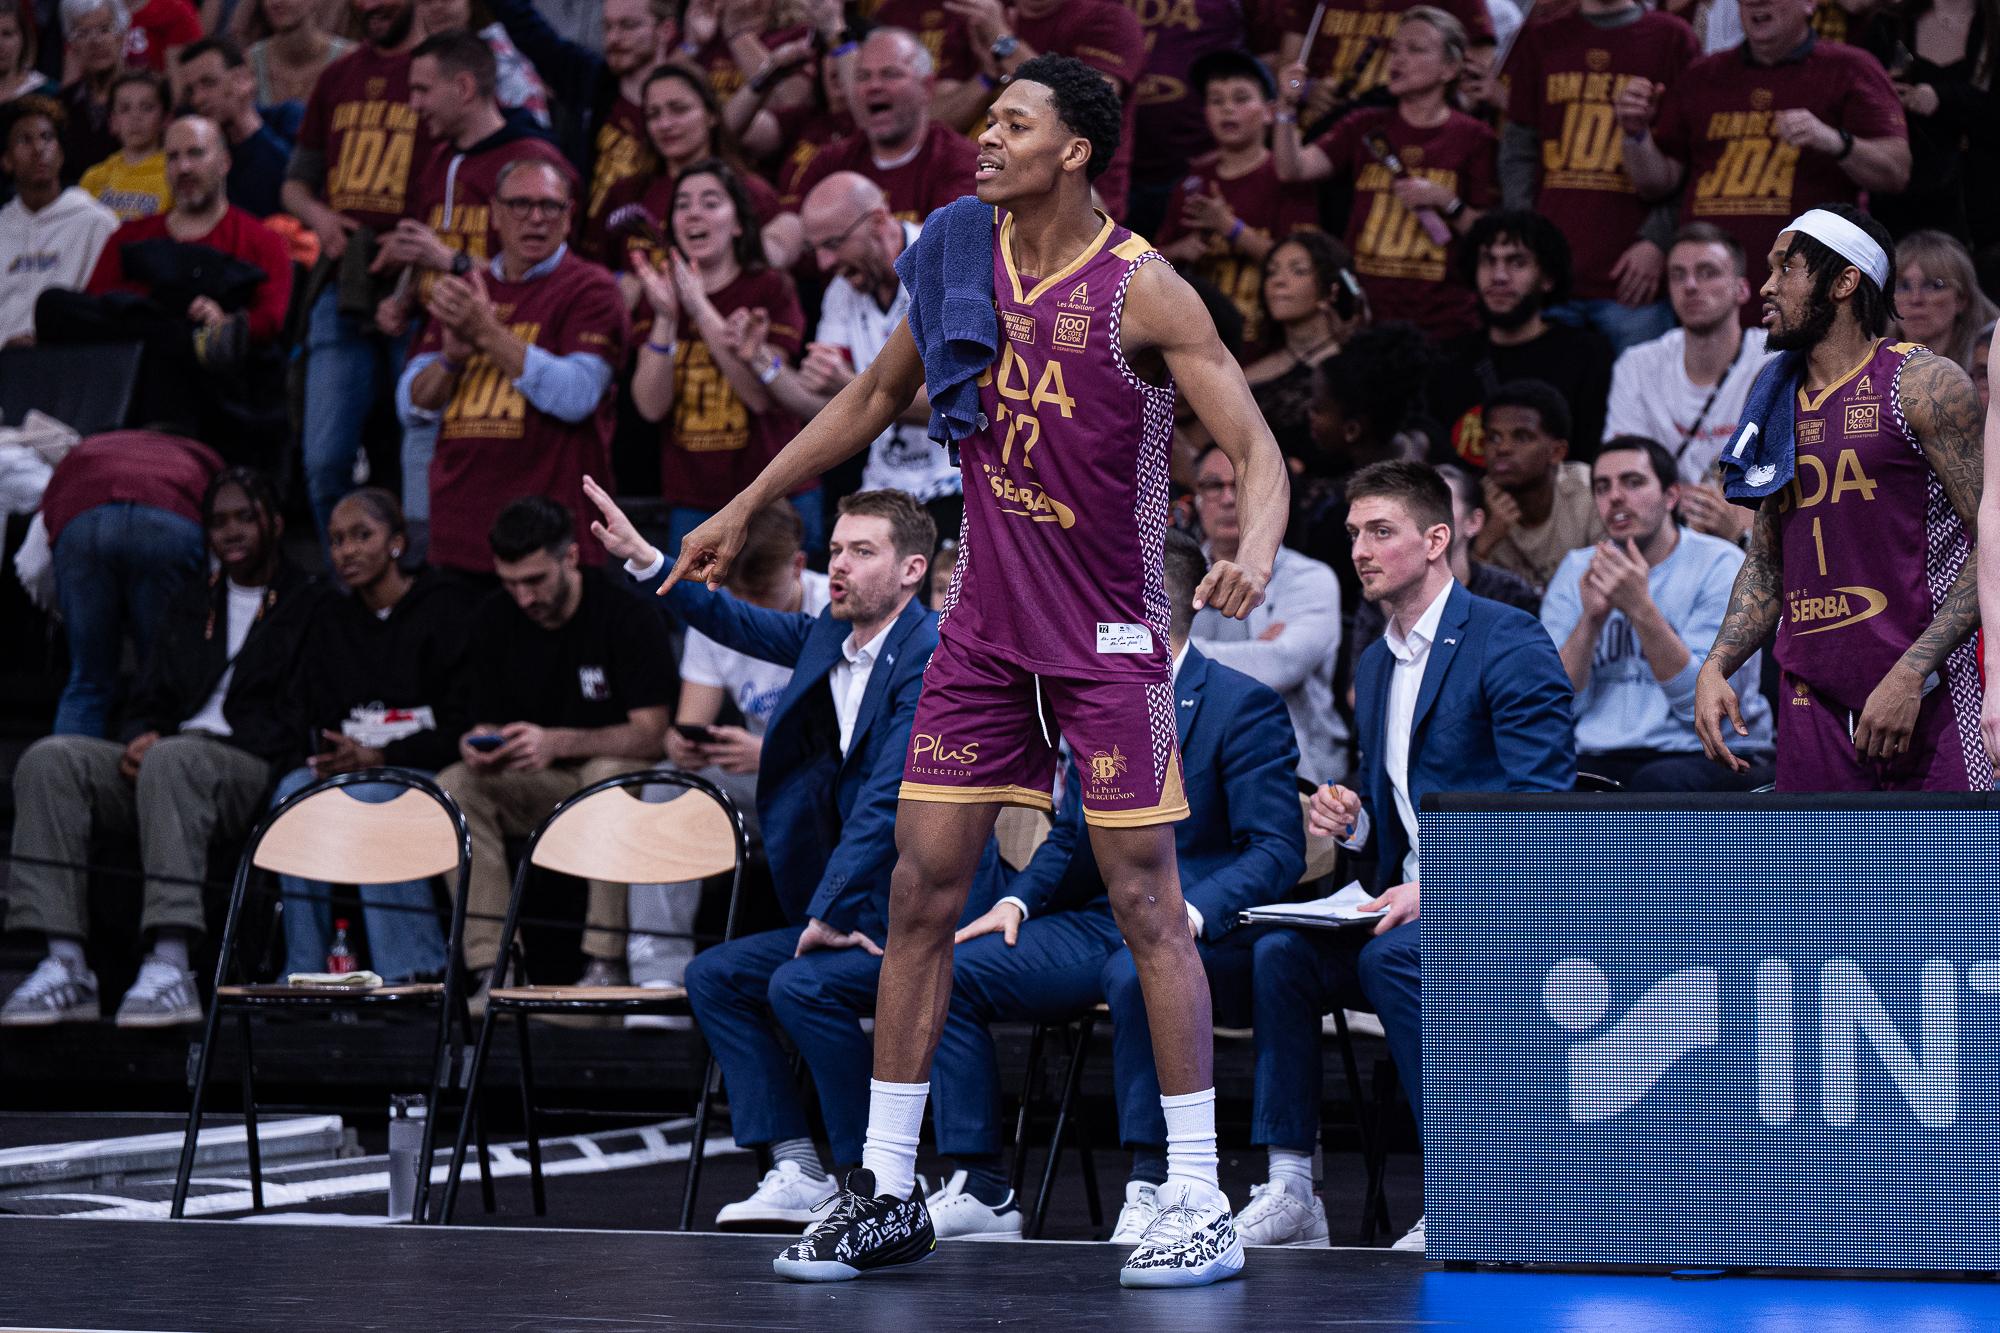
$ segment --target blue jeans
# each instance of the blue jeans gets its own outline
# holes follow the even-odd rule
[[[793,958],[801,927],[788,927],[731,940],[697,954],[684,971],[692,1012],[724,1075],[736,1143],[748,1147],[810,1136],[809,1121],[775,1029],[784,1028],[812,1073],[836,1166],[859,1164],[867,1127],[872,1041],[860,1026],[861,1017],[873,1013],[881,960],[858,948],[816,951]]]
[[[52,553],[58,606],[64,621],[72,667],[55,716],[54,733],[104,737],[118,684],[123,638],[129,626],[140,661],[145,661],[172,594],[185,579],[199,575],[205,565],[206,545],[200,524],[183,516],[140,503],[110,502],[84,510],[63,527]]]
[[[1081,1016],[1098,1002],[1105,961],[1124,944],[1109,907],[1092,907],[1034,918],[1024,922],[1011,949],[1000,934],[983,935],[955,949],[950,1006],[935,1055],[931,1076],[931,1102],[939,1152],[956,1158],[1001,1152],[1001,1091],[997,1057],[988,1024],[997,1021],[1061,1022]]]
[[[811,552],[823,549],[827,541],[822,490],[816,488],[790,498],[801,519],[803,528],[801,549]],[[669,567],[673,563],[687,534],[716,513],[715,509],[681,505],[675,505],[669,509],[667,541],[664,550]]]
[[[443,972],[447,952],[428,880],[359,886],[372,968],[388,982],[401,982],[422,974]],[[325,971],[327,950],[334,931],[330,885],[293,876],[280,876],[286,949],[285,973]],[[344,794],[367,803],[382,803],[397,797],[406,789],[390,783],[371,783],[344,788]],[[284,775],[271,802],[274,806],[316,780],[310,769],[298,768]]]
[[[408,336],[392,340],[375,331],[372,324],[339,314],[337,285],[330,283],[313,304],[308,323],[302,449],[309,498],[323,542],[332,509],[353,487],[353,470],[364,424],[380,389],[392,386],[406,356]]]
[[[1101,968],[1102,996],[1110,1008],[1113,1027],[1113,1073],[1121,1145],[1133,1149],[1165,1149],[1166,1129],[1147,1013],[1135,962],[1128,948],[1120,948]],[[1238,931],[1213,944],[1203,939],[1198,945],[1210,986],[1215,1022],[1222,1026],[1249,1026],[1251,1010],[1251,951],[1246,933]]]
[[[1632,346],[1662,336],[1677,325],[1670,303],[1664,300],[1637,307],[1627,306],[1610,299],[1576,299],[1547,311],[1548,318],[1578,328],[1595,329],[1610,343],[1614,356]]]

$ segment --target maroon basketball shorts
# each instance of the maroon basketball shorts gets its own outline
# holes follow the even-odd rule
[[[1974,788],[1972,747],[1984,747],[1977,728],[1977,702],[1967,717],[1956,712],[1950,690],[1936,688],[1924,695],[1908,751],[1882,762],[1857,756],[1852,737],[1858,713],[1843,709],[1789,673],[1780,673],[1781,690],[1776,712],[1777,769],[1774,789],[1784,792],[1964,791]]]
[[[1049,810],[1058,761],[1057,739],[1066,739],[1082,776],[1084,818],[1090,825],[1132,827],[1176,822],[1188,814],[1179,765],[1172,679],[1153,682],[1085,680],[1039,676],[996,655],[941,639],[925,672],[900,791],[903,800],[957,803],[1001,803]]]

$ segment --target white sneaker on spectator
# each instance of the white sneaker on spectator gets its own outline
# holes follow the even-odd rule
[[[1413,1228],[1391,1246],[1394,1251],[1424,1255],[1426,1251],[1425,1218],[1420,1216]]]
[[[1302,1199],[1274,1181],[1253,1186],[1250,1201],[1234,1222],[1244,1245],[1285,1246],[1323,1246],[1328,1244],[1329,1231],[1323,1202],[1315,1194]]]
[[[202,1022],[203,1013],[193,972],[149,957],[142,965],[137,978],[122,1000],[114,1021],[119,1028],[160,1028]]]
[[[578,987],[598,988],[627,986],[631,984],[629,971],[623,959],[613,959],[591,958],[583,974],[573,984]]]
[[[1128,1181],[1125,1188],[1125,1199],[1108,1243],[1120,1245],[1137,1245],[1158,1213],[1157,1194],[1158,1186],[1150,1182]]]
[[[955,1172],[938,1191],[928,1196],[926,1202],[937,1239],[996,1240],[1018,1240],[1022,1238],[1023,1218],[1012,1190],[999,1205],[988,1205],[964,1190],[969,1174],[961,1169]]]
[[[1228,1201],[1220,1189],[1198,1183],[1171,1180],[1155,1192],[1159,1212],[1121,1269],[1120,1284],[1126,1287],[1185,1287],[1205,1285],[1235,1277],[1244,1268],[1244,1248],[1235,1230]]]
[[[96,1022],[101,1017],[97,978],[87,969],[73,970],[60,959],[50,955],[44,959],[22,984],[11,993],[0,1010],[0,1026],[43,1026],[69,1022]]]
[[[624,1016],[624,1027],[630,1029],[689,1030],[692,1025],[691,1016],[683,1014],[635,1013]],[[654,980],[639,980],[635,978],[635,983],[643,989],[678,990],[681,984],[675,980],[658,979]]]
[[[765,1174],[755,1192],[746,1199],[724,1206],[717,1214],[717,1225],[726,1228],[759,1229],[769,1227],[792,1227],[801,1229],[813,1221],[816,1210],[837,1193],[837,1184],[829,1175],[814,1179],[805,1174],[796,1162],[784,1161]]]

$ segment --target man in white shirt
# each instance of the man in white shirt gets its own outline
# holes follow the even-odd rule
[[[1716,460],[1734,433],[1752,384],[1769,358],[1763,328],[1742,329],[1737,312],[1750,295],[1744,252],[1730,233],[1710,223],[1692,223],[1678,231],[1667,256],[1667,290],[1681,327],[1625,351],[1615,363],[1603,438],[1634,436],[1659,441],[1673,455],[1682,482],[1681,518],[1694,530],[1736,541],[1746,530],[1755,511],[1729,504],[1711,474]]]
[[[34,340],[34,308],[40,292],[52,288],[80,290],[86,285],[106,241],[118,226],[117,215],[78,187],[62,188],[62,129],[66,116],[61,106],[51,99],[31,94],[0,106],[0,172],[12,177],[17,194],[0,211],[0,346],[30,345]]]

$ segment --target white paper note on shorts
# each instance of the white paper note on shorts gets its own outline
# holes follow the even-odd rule
[[[1142,624],[1107,622],[1097,622],[1097,652],[1101,654],[1149,654],[1153,648],[1153,638],[1149,628]]]

